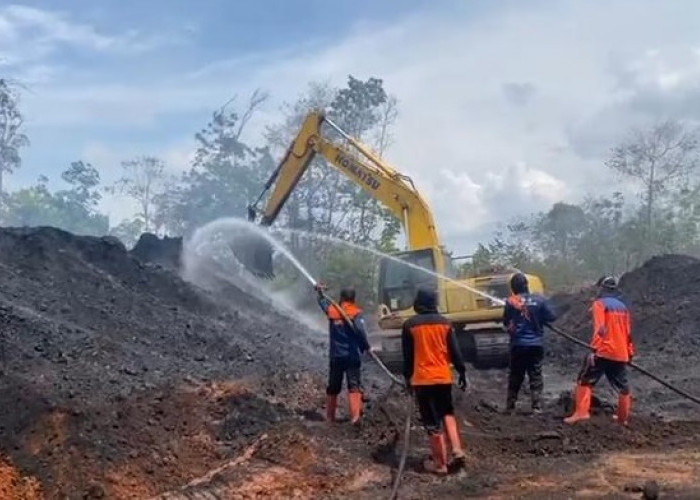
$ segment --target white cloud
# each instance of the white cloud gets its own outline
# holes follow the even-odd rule
[[[386,155],[390,162],[414,177],[435,208],[439,227],[448,242],[460,247],[473,243],[473,235],[512,215],[542,209],[563,198],[582,196],[585,192],[607,190],[613,180],[602,164],[602,155],[630,124],[671,108],[700,117],[700,64],[699,59],[700,5],[691,1],[616,0],[604,3],[581,0],[542,3],[499,10],[475,20],[459,8],[402,20],[385,28],[360,29],[328,48],[311,45],[274,53],[206,63],[180,78],[179,74],[134,85],[127,74],[106,84],[44,86],[32,100],[33,119],[45,126],[86,126],[99,122],[115,126],[154,127],[161,116],[198,113],[201,118],[233,94],[244,96],[258,86],[270,90],[277,102],[294,99],[310,80],[328,80],[341,86],[349,73],[359,77],[380,76],[388,89],[399,97],[400,113],[393,146]],[[262,126],[261,118],[276,119],[273,104],[250,127],[257,132]],[[81,36],[83,41],[108,47],[88,31]],[[176,156],[184,161],[185,146]],[[202,126],[200,122],[191,124],[193,132]],[[0,34],[5,32],[0,16]]]
[[[93,26],[73,20],[68,14],[59,11],[45,10],[29,6],[13,4],[0,7],[0,67],[8,67],[19,74],[26,83],[42,83],[44,78],[34,79],[35,65],[45,70],[47,66],[45,61],[65,47],[101,53],[116,54],[139,54],[167,43],[163,37],[145,37],[134,31],[108,35],[99,31]]]

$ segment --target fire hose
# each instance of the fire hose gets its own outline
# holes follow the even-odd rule
[[[410,444],[410,439],[411,423],[414,410],[414,399],[411,397],[408,404],[404,427],[403,447],[398,466],[396,475],[394,479],[390,496],[390,500],[396,500],[406,462]],[[369,355],[389,378],[393,384],[398,384],[408,389],[407,384],[391,372],[372,349],[368,350]],[[321,290],[317,289],[321,295],[326,300],[337,309],[346,324],[355,331],[357,330],[353,322],[342,308],[334,300],[329,297]],[[467,385],[465,389],[471,387],[471,383],[465,375]]]
[[[627,364],[631,367],[669,389],[689,400],[697,404],[700,404],[700,398],[690,394],[674,386],[657,376],[651,373],[647,370],[636,364],[630,361]],[[548,324],[547,327],[553,332],[574,343],[590,350],[592,347],[587,343],[565,332],[558,328]]]
[[[393,482],[390,500],[396,500],[406,462],[410,443],[411,422],[414,410],[413,405],[413,398],[410,398],[405,421],[403,447],[396,475]],[[406,387],[406,383],[391,372],[371,348],[368,352],[371,357],[390,379],[394,383]],[[337,309],[346,324],[355,331],[357,330],[353,322],[342,308],[334,300],[327,296],[324,292],[319,290],[321,296]]]

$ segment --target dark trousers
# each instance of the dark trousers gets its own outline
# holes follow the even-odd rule
[[[348,392],[361,392],[361,364],[360,360],[349,358],[331,358],[330,361],[328,383],[326,393],[331,396],[336,396],[341,392],[343,380],[345,377]]]
[[[414,389],[421,419],[424,426],[428,433],[435,434],[441,432],[445,415],[454,415],[454,409],[452,399],[452,386],[449,384],[436,384],[438,385],[415,386]]]
[[[618,392],[624,395],[629,394],[630,392],[627,376],[626,363],[624,362],[610,360],[596,356],[591,364],[588,355],[584,361],[583,367],[579,375],[578,381],[583,385],[594,386],[600,379],[604,375]]]
[[[544,349],[540,346],[512,346],[510,354],[510,364],[508,386],[508,398],[507,405],[510,409],[514,408],[518,395],[526,374],[529,380],[533,408],[540,408],[541,404],[541,397],[543,389],[543,381],[542,366],[544,354]]]

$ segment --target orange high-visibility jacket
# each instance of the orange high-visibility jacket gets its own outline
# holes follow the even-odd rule
[[[459,373],[464,372],[464,364],[458,344],[452,326],[447,319],[436,312],[428,311],[417,315],[407,320],[403,325],[402,338],[402,345],[404,361],[404,377],[414,386],[452,384],[453,378],[451,362]]]
[[[635,349],[631,335],[631,317],[628,308],[619,298],[612,296],[605,296],[594,301],[592,309],[594,328],[592,346],[597,356],[603,358],[627,363],[635,353]]]

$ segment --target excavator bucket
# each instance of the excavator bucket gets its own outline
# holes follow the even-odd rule
[[[273,249],[270,243],[265,240],[257,238],[255,239],[246,239],[242,241],[234,242],[230,244],[232,252],[238,261],[250,272],[259,278],[268,279],[274,278],[274,271],[272,258],[273,254]]]
[[[229,243],[231,250],[238,261],[243,265],[245,269],[259,278],[270,279],[274,279],[273,256],[273,248],[269,241],[261,237],[256,237],[252,238],[243,238]],[[254,205],[249,205],[247,209],[247,217],[249,222],[255,223],[257,214]]]

